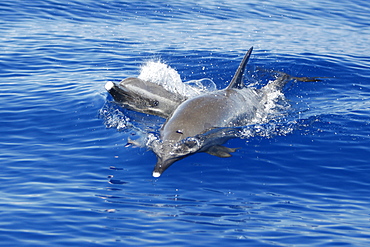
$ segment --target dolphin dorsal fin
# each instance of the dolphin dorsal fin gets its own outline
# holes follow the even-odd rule
[[[226,89],[237,88],[242,88],[243,84],[242,78],[246,65],[247,64],[253,49],[253,47],[251,47],[246,54],[240,64],[232,80]]]

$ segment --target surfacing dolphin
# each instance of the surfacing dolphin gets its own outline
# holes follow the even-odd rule
[[[105,88],[112,96],[116,102],[123,107],[139,112],[159,116],[164,118],[168,118],[172,114],[179,104],[188,99],[184,96],[167,90],[165,88],[155,83],[132,77],[123,80],[118,84],[110,81],[106,83]]]
[[[239,129],[249,123],[259,114],[263,114],[264,112],[267,95],[272,90],[281,90],[284,85],[291,79],[301,79],[297,77],[291,77],[284,73],[274,81],[259,89],[245,87],[242,80],[244,71],[251,54],[253,47],[251,47],[242,60],[230,84],[224,89],[203,94],[186,100],[178,106],[164,124],[160,130],[160,140],[154,141],[151,146],[153,151],[157,157],[157,162],[152,173],[153,177],[158,177],[169,167],[175,162],[195,153],[200,152],[205,152],[220,157],[230,157],[232,152],[236,152],[236,149],[222,146],[226,141],[237,136]],[[302,81],[306,81],[303,77]]]

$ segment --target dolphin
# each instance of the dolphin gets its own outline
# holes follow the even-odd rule
[[[195,153],[200,152],[205,152],[212,155],[220,157],[230,157],[232,153],[236,151],[236,148],[230,148],[222,146],[227,140],[237,137],[241,127],[251,123],[254,118],[259,114],[263,114],[264,112],[267,93],[273,90],[281,90],[286,83],[291,79],[301,80],[299,77],[292,77],[282,72],[280,77],[260,89],[246,87],[243,82],[243,74],[248,61],[254,48],[252,46],[245,55],[229,85],[224,89],[203,94],[186,100],[179,104],[160,129],[160,133],[159,140],[153,142],[151,147],[157,158],[157,162],[152,173],[153,177],[160,177],[163,172],[175,162]],[[305,77],[301,81],[315,81]]]
[[[110,81],[106,83],[105,88],[112,96],[116,103],[128,109],[147,114],[155,115],[164,118],[168,118],[172,114],[179,104],[186,100],[187,97],[167,90],[163,87],[157,84],[137,78],[131,77],[123,80],[118,84]]]

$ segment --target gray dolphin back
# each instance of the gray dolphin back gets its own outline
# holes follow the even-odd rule
[[[151,82],[142,80],[138,78],[128,78],[117,84],[112,82],[108,82],[105,86],[106,90],[111,94],[115,101],[117,103],[123,107],[139,112],[148,114],[155,115],[165,118],[169,117],[181,102],[185,101],[186,97],[176,93],[167,90],[161,86]]]

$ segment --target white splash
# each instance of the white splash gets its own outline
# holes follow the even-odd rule
[[[111,105],[105,104],[101,110],[100,108],[99,115],[100,117],[104,119],[104,122],[107,128],[116,128],[117,130],[121,130],[125,129],[130,128],[132,127],[131,120],[122,112]]]
[[[257,110],[255,117],[247,124],[246,123],[241,132],[239,137],[244,138],[248,138],[256,136],[260,136],[268,138],[273,136],[280,135],[285,135],[294,130],[290,125],[293,123],[288,123],[286,118],[291,108],[291,106],[288,101],[287,101],[283,92],[275,87],[273,87],[275,81],[269,81],[266,86],[261,89],[263,97],[261,100],[261,105],[263,105],[263,108]]]
[[[202,78],[204,79],[197,80],[193,80],[185,82],[184,82],[186,86],[186,96],[191,97],[205,93],[217,90],[216,84],[210,79],[208,78]]]
[[[137,78],[144,80],[149,81],[162,86],[167,90],[176,93],[180,94],[184,96],[191,97],[207,92],[216,90],[216,85],[212,80],[207,78],[185,82],[182,81],[180,76],[177,71],[166,64],[159,61],[147,61],[141,68],[140,74]]]

